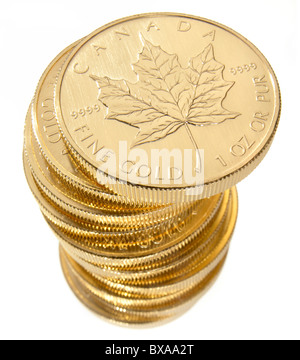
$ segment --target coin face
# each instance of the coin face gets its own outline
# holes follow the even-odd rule
[[[222,191],[243,178],[257,165],[269,144],[278,122],[280,107],[280,95],[275,75],[263,55],[247,40],[232,30],[213,22],[195,17],[175,14],[148,14],[119,20],[101,28],[86,38],[74,51],[62,70],[56,89],[56,108],[60,125],[69,145],[85,167],[96,170],[115,179],[145,187],[164,189],[193,187],[201,177],[205,188],[211,188],[202,196]]]
[[[102,192],[93,182],[89,183],[87,178],[80,173],[69,157],[67,149],[60,134],[55,116],[53,95],[56,77],[59,70],[74,45],[71,45],[53,60],[43,75],[37,88],[36,95],[31,108],[32,119],[28,116],[26,129],[27,151],[31,159],[31,164],[34,173],[45,190],[47,195],[65,212],[70,213],[77,218],[84,219],[96,224],[116,224],[120,220],[119,225],[149,225],[153,222],[161,221],[162,218],[176,216],[186,208],[185,204],[151,208],[140,207],[135,208],[126,204],[126,199]],[[103,213],[106,209],[118,211],[123,216],[110,216]],[[30,123],[32,123],[34,137],[31,136]],[[66,179],[67,186],[63,186],[63,179]],[[89,208],[85,206],[94,204]],[[74,200],[78,199],[79,203]]]

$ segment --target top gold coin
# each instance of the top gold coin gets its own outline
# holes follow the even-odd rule
[[[280,94],[275,74],[266,59],[249,41],[229,28],[209,20],[187,15],[163,13],[137,15],[110,23],[91,34],[76,47],[64,65],[58,78],[55,95],[55,106],[60,128],[71,154],[86,172],[119,195],[130,197],[135,201],[162,203],[193,200],[210,196],[231,187],[250,173],[262,159],[269,147],[278,123],[280,111]]]

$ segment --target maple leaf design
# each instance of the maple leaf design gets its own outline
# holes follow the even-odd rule
[[[120,121],[140,129],[131,147],[159,140],[177,131],[180,127],[185,126],[189,136],[195,148],[199,149],[189,127],[220,124],[226,120],[236,118],[239,114],[228,110],[223,107],[222,103],[227,93],[235,82],[224,81],[223,74],[224,66],[215,60],[213,47],[211,44],[204,49],[202,53],[190,60],[188,68],[182,68],[176,54],[170,54],[164,51],[160,46],[156,46],[143,38],[143,49],[139,56],[138,62],[132,65],[134,71],[138,77],[138,82],[134,84],[124,80],[116,80],[105,77],[90,76],[96,83],[99,89],[99,99],[107,108],[106,119]]]

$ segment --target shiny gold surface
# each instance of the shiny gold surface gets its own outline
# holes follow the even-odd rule
[[[237,218],[238,202],[235,184],[251,172],[264,156],[271,143],[279,120],[280,96],[276,78],[268,62],[254,46],[240,35],[220,24],[192,16],[173,14],[144,14],[116,21],[101,28],[62,51],[45,70],[27,114],[24,135],[24,169],[28,184],[39,205],[43,215],[59,241],[61,265],[68,284],[80,300],[98,314],[119,324],[140,324],[159,323],[173,319],[191,307],[216,279],[225,261]],[[105,155],[109,149],[121,158],[124,154],[119,150],[120,142],[127,142],[127,150],[144,151],[149,159],[152,150],[179,150],[183,155],[185,150],[204,151],[204,158],[200,158],[200,167],[204,172],[203,194],[186,192],[197,187],[184,182],[178,183],[170,174],[169,184],[162,175],[156,183],[150,176],[147,183],[129,181],[122,176],[122,162],[112,177],[110,165],[104,172],[100,166],[108,160],[98,156],[103,150]],[[190,158],[195,171],[198,167],[192,154]],[[131,160],[126,163],[134,167],[135,163]]]
[[[280,95],[275,75],[263,55],[247,40],[228,28],[210,21],[195,17],[167,14],[147,14],[123,19],[107,25],[94,32],[75,48],[63,67],[57,83],[55,103],[58,122],[70,153],[86,173],[96,178],[101,160],[97,159],[99,146],[118,152],[119,140],[127,141],[128,151],[136,146],[150,155],[153,146],[158,149],[190,149],[195,147],[204,150],[204,190],[201,196],[205,197],[221,192],[237,183],[255,168],[269,147],[278,123],[280,108]],[[168,185],[164,183],[155,184],[150,174],[147,185],[140,184],[122,183],[128,174],[121,167],[116,169],[116,184],[106,184],[110,189],[138,202],[162,203],[179,200],[190,200],[183,191],[189,184],[172,182]],[[99,105],[99,111],[89,111],[92,104]],[[109,169],[101,177],[111,176]]]
[[[201,281],[189,291],[189,293],[181,297],[177,302],[169,303],[166,309],[162,307],[158,310],[152,309],[148,311],[140,308],[131,310],[127,310],[127,304],[125,303],[120,307],[103,300],[94,293],[93,289],[82,281],[82,279],[79,274],[75,272],[74,267],[67,261],[65,256],[61,252],[61,263],[66,278],[71,288],[79,299],[92,310],[96,312],[100,315],[113,321],[118,323],[135,324],[145,324],[155,322],[162,322],[168,319],[176,317],[187,311],[204,292],[221,269],[224,262],[224,258],[219,264],[203,281]]]

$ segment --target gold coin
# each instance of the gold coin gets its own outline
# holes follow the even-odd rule
[[[129,199],[111,194],[107,188],[101,186],[81,173],[77,166],[72,162],[72,158],[68,155],[68,151],[62,139],[58,127],[54,107],[54,100],[53,96],[57,74],[61,67],[68,57],[77,42],[68,47],[59,54],[49,65],[45,71],[39,82],[30,112],[32,116],[33,133],[35,137],[39,151],[46,161],[49,168],[48,172],[53,171],[51,172],[52,178],[58,177],[60,182],[60,187],[76,200],[84,204],[103,210],[114,210],[123,211],[127,213],[146,211],[149,207],[140,206],[140,208],[130,206],[131,202]],[[94,111],[98,112],[98,107],[94,107]],[[106,193],[102,191],[106,189]]]
[[[181,242],[171,245],[164,250],[158,251],[150,255],[128,258],[125,253],[123,258],[110,258],[94,254],[84,251],[73,245],[68,241],[60,236],[59,239],[63,248],[80,264],[87,270],[95,275],[103,275],[112,280],[122,278],[124,282],[127,279],[134,279],[143,280],[150,276],[169,272],[169,270],[175,270],[174,264],[183,264],[186,259],[195,257],[200,251],[206,252],[210,247],[216,237],[220,238],[220,231],[223,232],[224,226],[230,234],[234,228],[237,211],[237,199],[236,190],[233,188],[230,196],[231,201],[229,203],[229,197],[227,193],[216,213],[207,224],[205,227],[197,229],[194,233],[184,238]],[[236,207],[233,213],[233,206]]]
[[[29,114],[26,121],[25,134],[25,155],[29,162],[32,173],[39,188],[48,202],[59,211],[72,218],[73,220],[95,229],[103,227],[115,227],[121,229],[130,229],[146,227],[157,224],[163,224],[167,222],[173,221],[174,217],[181,216],[184,220],[184,215],[193,211],[201,206],[200,202],[187,204],[176,204],[163,207],[144,209],[142,214],[141,209],[130,208],[122,209],[118,208],[118,204],[116,202],[113,209],[110,204],[110,209],[105,212],[99,205],[96,209],[92,204],[89,205],[80,203],[74,194],[80,192],[72,187],[66,188],[60,183],[50,170],[42,152],[31,132],[30,125],[31,122]],[[204,205],[203,210],[205,209],[205,202],[201,202]],[[97,192],[102,192],[99,188]],[[103,200],[102,204],[105,204],[105,200]],[[106,204],[103,208],[107,208]],[[86,199],[87,204],[89,199]]]
[[[77,167],[73,164],[71,159],[68,155],[68,152],[61,138],[55,117],[53,96],[57,74],[75,46],[80,41],[71,45],[62,51],[49,65],[45,71],[39,82],[33,102],[31,110],[32,116],[32,122],[35,136],[41,152],[47,161],[47,162],[60,178],[68,186],[73,185],[81,190],[77,193],[74,190],[74,195],[78,195],[80,200],[85,202],[86,196],[91,204],[93,197],[96,204],[102,194],[99,190],[100,184],[95,187],[94,183],[79,171]],[[108,196],[109,201],[117,198]]]
[[[163,224],[162,228],[157,226],[143,229],[127,231],[120,229],[114,231],[106,225],[97,232],[95,229],[86,229],[82,228],[71,219],[65,215],[60,213],[46,201],[41,194],[32,174],[30,171],[29,163],[25,159],[24,163],[25,169],[25,173],[28,183],[40,206],[42,212],[47,219],[57,231],[61,231],[62,234],[68,234],[71,242],[72,241],[85,244],[86,243],[95,248],[108,248],[107,253],[116,255],[119,249],[121,255],[128,248],[131,246],[140,246],[142,252],[144,252],[146,247],[144,241],[136,242],[136,238],[152,238],[153,243],[159,244],[163,241],[161,234],[163,231],[168,235],[167,239],[169,239],[169,235],[168,230],[172,235],[185,219],[188,225],[189,219],[179,218],[177,222],[174,218],[172,223],[161,223]],[[192,214],[188,217],[192,218]],[[134,245],[130,243],[134,241]],[[115,251],[112,253],[112,248]]]
[[[88,307],[103,317],[108,319],[113,322],[131,324],[148,324],[154,322],[162,322],[180,315],[191,307],[207,289],[212,283],[221,269],[224,262],[221,262],[215,270],[209,274],[203,282],[199,285],[198,294],[195,290],[195,296],[183,303],[178,304],[165,310],[141,311],[128,310],[126,307],[119,307],[109,304],[98,297],[88,288],[84,285],[74,270],[64,253],[60,250],[60,258],[63,271],[66,279],[70,287],[78,298],[81,301]]]
[[[74,246],[89,253],[105,256],[122,257],[135,257],[146,256],[171,247],[176,244],[180,244],[184,239],[189,238],[189,241],[205,230],[209,223],[204,215],[207,212],[201,213],[193,212],[186,222],[182,221],[177,225],[167,228],[162,231],[160,227],[144,232],[135,230],[128,232],[107,232],[105,233],[81,230],[74,227],[72,228],[65,223],[62,227],[58,222],[51,220],[49,216],[47,218],[52,229],[58,238],[61,239]],[[212,207],[211,211],[215,211],[215,207]]]
[[[202,270],[188,278],[176,282],[171,284],[163,284],[159,282],[152,282],[148,283],[147,281],[134,284],[129,284],[122,278],[118,281],[111,281],[103,277],[101,277],[89,272],[86,268],[75,261],[76,264],[81,266],[82,271],[92,276],[97,283],[97,288],[105,289],[116,295],[134,299],[149,299],[157,298],[177,293],[181,291],[183,292],[187,289],[189,289],[204,279],[220,262],[229,249],[227,245],[220,254],[208,265]],[[68,253],[68,257],[71,258]]]
[[[90,250],[97,253],[115,256],[136,256],[140,256],[164,249],[180,241],[184,238],[192,234],[194,236],[205,228],[210,218],[210,212],[214,213],[217,209],[218,199],[212,198],[210,202],[207,198],[205,206],[199,207],[200,213],[192,211],[187,218],[174,219],[167,224],[163,224],[163,228],[156,226],[142,230],[120,231],[98,231],[85,229],[81,228],[66,215],[58,213],[54,207],[51,207],[41,194],[30,170],[29,162],[25,158],[24,166],[27,179],[29,185],[38,202],[43,213],[52,226],[57,236],[62,237],[71,243],[75,244],[85,250]]]
[[[219,240],[218,244],[210,254],[201,261],[201,265],[197,267],[195,274],[191,276],[184,281],[174,281],[173,274],[171,275],[172,281],[167,281],[167,285],[163,286],[157,283],[145,282],[144,287],[130,286],[124,285],[124,281],[121,277],[117,283],[113,284],[102,279],[95,279],[94,274],[92,275],[79,265],[61,250],[61,260],[65,275],[69,284],[79,299],[95,311],[112,319],[129,323],[137,323],[151,321],[158,321],[164,318],[166,312],[171,317],[176,316],[178,305],[188,306],[188,302],[200,292],[214,277],[218,272],[224,261],[228,248],[228,244],[235,224],[237,212],[237,201],[236,192],[233,192],[233,197],[231,213],[228,217],[228,222],[223,225],[223,233],[219,235]],[[125,318],[118,316],[123,313],[127,313]]]
[[[130,297],[127,292],[116,294],[110,287],[104,288],[101,282],[96,279],[87,272],[75,262],[72,259],[68,258],[72,266],[77,277],[82,283],[87,288],[99,298],[117,307],[125,307],[129,310],[133,308],[136,310],[152,310],[163,309],[175,303],[181,302],[182,303],[187,300],[186,296],[195,290],[212,271],[214,271],[225,257],[227,253],[223,252],[217,262],[210,268],[208,267],[204,269],[204,271],[198,273],[198,278],[192,280],[189,284],[185,283],[185,287],[177,288],[177,291],[171,292],[169,294],[167,286],[158,288],[160,289],[164,288],[166,292],[163,296],[147,296],[145,291],[142,297]],[[144,290],[148,290],[148,286],[147,288]]]
[[[278,124],[280,109],[280,92],[274,72],[262,54],[245,38],[225,26],[193,16],[174,14],[145,14],[118,20],[95,31],[76,47],[62,68],[55,91],[55,108],[62,135],[71,155],[86,173],[114,192],[138,203],[158,204],[179,201],[189,201],[221,192],[234,185],[250,173],[262,159],[270,145]],[[181,178],[170,175],[166,168],[158,167],[159,161],[152,161],[164,149],[175,150],[184,158],[184,150],[190,149],[194,157],[189,156],[181,167],[176,162]],[[204,186],[192,184],[184,169],[185,163],[202,173]],[[202,148],[205,154],[200,163],[196,156]],[[138,161],[135,156],[138,152],[144,161]],[[99,111],[93,111],[95,106],[101,107]]]
[[[195,247],[192,251],[186,252],[179,250],[180,256],[167,263],[163,264],[154,269],[143,269],[139,271],[112,271],[98,267],[89,263],[84,262],[77,258],[74,260],[78,263],[95,277],[101,279],[106,279],[112,282],[139,286],[143,285],[148,287],[154,284],[169,284],[180,281],[184,281],[193,275],[200,272],[209,264],[223,252],[227,252],[228,245],[235,225],[237,210],[237,199],[234,193],[225,214],[219,216],[208,231],[195,237],[193,240]],[[140,258],[135,260],[139,262]]]

